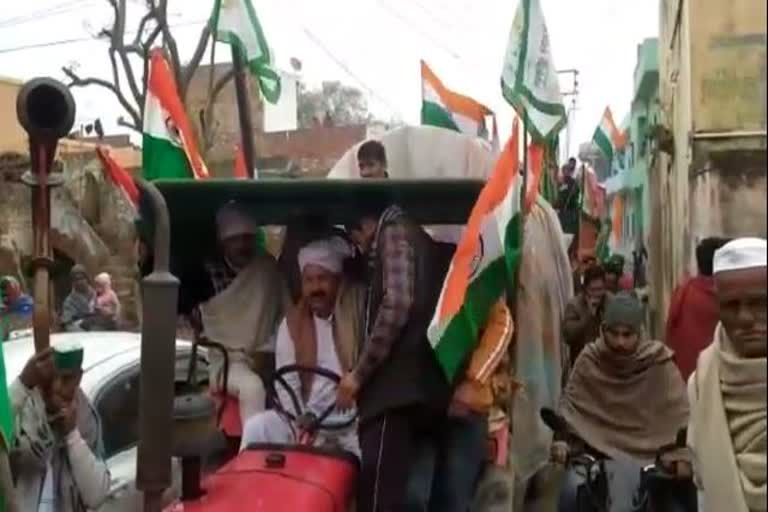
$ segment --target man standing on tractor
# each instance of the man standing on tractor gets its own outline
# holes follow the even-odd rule
[[[381,179],[388,178],[386,149],[381,142],[375,140],[371,140],[362,144],[359,149],[357,156],[359,172],[362,178],[368,178]]]
[[[291,308],[278,329],[276,345],[276,369],[294,365],[310,368],[321,368],[341,375],[353,368],[360,342],[363,293],[343,277],[343,262],[354,254],[348,242],[338,237],[314,241],[302,248],[298,253],[302,294],[297,304]],[[305,415],[294,424],[276,410],[264,411],[250,418],[244,427],[242,449],[253,443],[293,444],[299,442],[298,434],[335,403],[337,385],[329,379],[310,373],[290,373],[283,377],[300,400]],[[355,424],[348,429],[334,432],[322,432],[314,444],[335,445],[346,451],[359,456],[360,451]],[[341,423],[354,417],[355,410],[331,415],[329,421]],[[285,391],[277,388],[281,403],[287,407],[291,402]]]
[[[430,435],[436,419],[444,413],[450,398],[450,390],[440,369],[426,334],[438,299],[448,262],[442,265],[434,243],[424,230],[410,221],[398,206],[384,209],[373,210],[348,227],[351,237],[369,260],[369,287],[364,339],[361,355],[354,369],[345,375],[338,390],[337,405],[343,410],[352,408],[356,401],[360,417],[359,433],[362,458],[358,503],[358,512],[405,511],[408,478],[419,436]]]
[[[11,400],[16,420],[16,446],[12,455],[14,473],[16,477],[16,492],[21,510],[39,512],[79,512],[98,509],[107,497],[110,485],[110,472],[101,457],[102,445],[101,428],[97,413],[80,388],[84,350],[79,344],[64,343],[38,353],[29,360],[21,374],[10,387]]]
[[[455,390],[446,417],[440,422],[439,435],[423,441],[417,448],[418,456],[411,473],[409,489],[410,510],[428,512],[465,512],[470,510],[478,483],[488,458],[489,416],[493,407],[500,402],[494,380],[502,380],[506,385],[511,385],[508,373],[498,379],[514,331],[512,314],[503,295],[492,308],[489,317],[479,335],[477,344],[468,361],[466,370]]]
[[[266,398],[264,380],[272,373],[274,362],[274,336],[288,300],[286,288],[274,257],[258,248],[258,226],[237,203],[229,202],[217,212],[216,224],[220,251],[218,260],[207,263],[206,268],[214,296],[199,306],[200,321],[204,337],[225,347],[228,358],[228,376],[226,389],[223,389],[224,360],[213,350],[211,355],[210,376],[212,390],[238,398],[242,422],[264,410]]]

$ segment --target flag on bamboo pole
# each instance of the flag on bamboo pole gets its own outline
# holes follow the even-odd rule
[[[544,156],[545,148],[543,144],[534,142],[528,146],[528,174],[527,188],[525,200],[525,213],[529,212],[533,204],[540,193],[540,189],[544,176]]]
[[[539,0],[520,0],[510,33],[502,74],[501,84],[503,96],[526,122],[527,128],[535,140],[547,139],[556,134],[564,127],[567,121],[566,111],[563,103],[559,80],[551,51],[550,39]]]
[[[7,385],[7,378],[4,357],[4,351],[2,348],[4,344],[0,344],[0,380],[0,408],[0,432],[2,435],[0,450],[9,451],[13,441],[14,427],[12,410]]]
[[[494,113],[486,106],[471,98],[449,90],[422,59],[421,64],[422,94],[421,125],[440,127],[474,136],[490,139],[486,126],[486,116],[494,116],[494,131],[496,130]]]
[[[558,189],[557,183],[559,170],[558,161],[559,137],[553,137],[547,142],[544,153],[543,170],[542,178],[540,188],[540,194],[550,205],[554,205],[557,199]]]
[[[606,195],[606,189],[598,183],[597,175],[591,166],[582,165],[582,184],[581,207],[578,238],[579,242],[579,255],[588,254],[596,257],[601,221],[605,215]]]
[[[210,25],[217,41],[229,44],[237,49],[240,56],[244,58],[252,75],[258,80],[260,90],[266,99],[271,103],[277,103],[281,94],[281,80],[279,75],[273,67],[273,58],[268,44],[255,10],[250,0],[216,0],[211,18]]]
[[[0,452],[4,452],[5,457],[9,454],[14,441],[14,421],[12,408],[8,388],[6,384],[6,372],[2,345],[0,345],[0,376],[3,380],[0,383],[0,430],[2,435],[0,441]],[[0,512],[6,512],[6,507],[5,498],[0,492]]]
[[[626,137],[618,128],[615,123],[610,107],[606,107],[600,122],[593,136],[593,141],[610,163],[612,161],[614,154],[617,150],[623,148],[626,142]]]
[[[106,148],[102,147],[96,147],[96,153],[101,163],[103,171],[109,180],[114,185],[120,190],[130,204],[136,209],[138,209],[140,196],[139,190],[132,176],[113,159],[109,154]]]
[[[586,164],[582,168],[582,210],[585,215],[592,219],[600,219],[604,216],[606,205],[606,188],[600,184],[596,173],[592,167]]]
[[[435,313],[428,329],[428,337],[443,370],[448,379],[452,381],[475,346],[480,328],[485,324],[492,306],[506,290],[513,289],[521,254],[522,216],[522,180],[519,174],[519,128],[516,120],[511,138],[502,152],[490,177],[480,194],[470,216],[464,233],[458,245],[445,280]]]
[[[149,180],[162,179],[209,178],[209,172],[199,152],[192,128],[179,95],[173,73],[161,50],[156,49],[151,52],[144,116],[142,158],[143,176]]]
[[[244,153],[242,147],[238,144],[235,149],[236,155],[234,165],[234,178],[239,179],[250,179],[250,174],[248,171]]]

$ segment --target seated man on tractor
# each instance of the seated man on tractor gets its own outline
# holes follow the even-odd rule
[[[352,247],[340,236],[311,242],[299,251],[298,259],[301,272],[301,299],[289,311],[279,328],[276,343],[276,365],[278,369],[293,365],[311,368],[321,368],[342,375],[351,370],[356,360],[360,337],[363,296],[360,289],[343,277],[343,261],[353,255]],[[307,434],[312,422],[335,404],[337,385],[329,379],[309,373],[292,373],[284,375],[286,381],[300,401],[305,414],[294,423],[276,410],[265,411],[249,419],[244,428],[241,450],[254,443],[292,444],[300,442],[300,434]],[[324,433],[314,440],[314,444],[334,444],[346,451],[360,456],[355,424],[344,430]],[[354,411],[332,413],[334,423],[354,417]],[[286,390],[277,389],[282,404],[289,409],[291,402]]]
[[[257,247],[258,226],[237,203],[231,202],[222,207],[217,214],[216,223],[220,254],[218,260],[207,263],[206,268],[214,296],[199,305],[200,322],[204,337],[224,347],[228,357],[228,376],[225,390],[223,385],[224,363],[221,354],[216,351],[210,353],[210,369],[211,389],[216,392],[224,392],[239,399],[240,414],[242,422],[265,409],[266,395],[263,379],[268,378],[274,363],[274,335],[287,301],[287,291],[274,257]]]

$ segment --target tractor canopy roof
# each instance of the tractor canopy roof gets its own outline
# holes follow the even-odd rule
[[[237,201],[259,225],[286,227],[304,240],[330,227],[347,224],[376,209],[396,204],[405,210],[413,221],[423,225],[464,225],[485,182],[479,179],[453,178],[448,179],[395,180],[325,179],[294,180],[288,179],[177,181],[158,181],[154,183],[165,199],[170,217],[171,235],[171,271],[182,280],[182,302],[203,300],[208,294],[198,282],[204,272],[204,262],[216,257],[218,251],[215,226],[216,212],[229,201]],[[140,238],[151,247],[154,228],[152,210],[148,203],[141,201],[138,228]],[[286,235],[283,231],[281,245]],[[149,268],[142,269],[146,275]]]

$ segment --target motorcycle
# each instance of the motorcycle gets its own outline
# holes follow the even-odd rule
[[[675,443],[660,448],[653,464],[643,467],[638,462],[628,458],[623,460],[610,458],[589,446],[569,429],[566,421],[550,409],[541,409],[541,417],[545,424],[557,434],[565,439],[571,449],[566,460],[567,476],[561,492],[558,510],[562,512],[696,512],[698,508],[696,488],[690,475],[682,475],[674,468],[678,464],[688,464],[685,429],[679,432]]]

